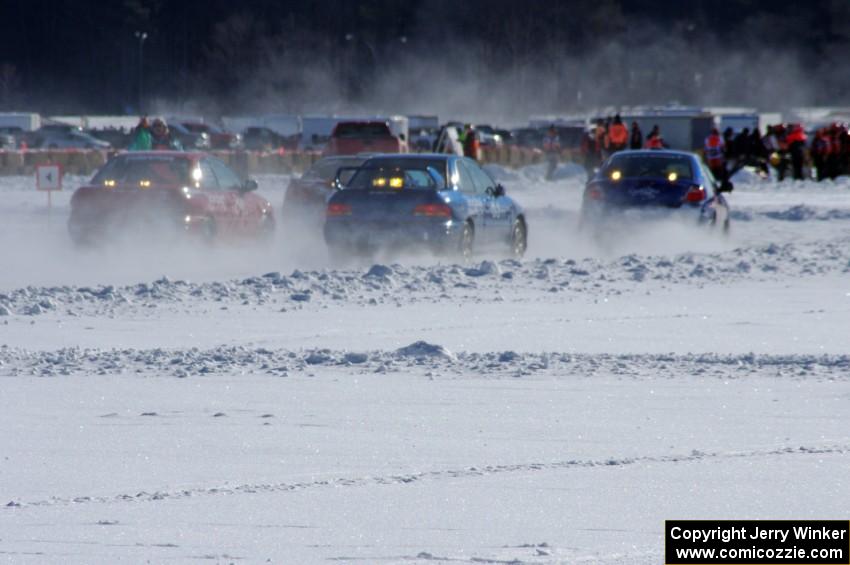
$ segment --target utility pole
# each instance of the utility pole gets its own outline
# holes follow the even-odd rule
[[[147,32],[136,31],[134,35],[138,40],[139,44],[138,73],[139,71],[138,86],[138,105],[139,115],[145,115],[144,106],[144,43],[148,36]]]

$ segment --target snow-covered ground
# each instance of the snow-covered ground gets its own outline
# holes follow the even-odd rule
[[[321,242],[278,240],[274,246],[167,249],[147,244],[142,234],[95,252],[74,250],[64,232],[71,189],[84,179],[67,178],[68,190],[55,196],[51,215],[29,177],[0,178],[0,505],[0,561],[43,563],[185,562],[288,563],[659,563],[663,550],[663,520],[677,518],[845,518],[850,511],[850,181],[765,183],[742,173],[731,199],[734,223],[730,237],[675,223],[623,226],[600,242],[577,231],[582,174],[566,165],[553,183],[542,182],[540,168],[492,170],[529,212],[530,250],[523,262],[482,255],[473,265],[451,265],[429,257],[390,257],[338,269],[328,263]],[[260,191],[279,206],[288,178],[260,177]]]

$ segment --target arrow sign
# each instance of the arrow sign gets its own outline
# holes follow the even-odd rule
[[[45,165],[38,165],[36,169],[36,188],[40,191],[58,191],[62,190],[62,175],[60,165],[51,164]]]

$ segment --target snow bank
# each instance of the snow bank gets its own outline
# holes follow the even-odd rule
[[[322,349],[297,350],[224,346],[207,349],[194,348],[174,349],[97,349],[65,348],[52,351],[34,351],[0,345],[0,375],[53,377],[77,375],[168,376],[181,378],[220,374],[254,374],[278,377],[302,373],[314,367],[336,367],[359,372],[407,372],[418,369],[449,378],[520,377],[538,374],[547,378],[578,378],[604,374],[628,378],[655,378],[666,375],[687,375],[704,378],[737,379],[755,375],[809,380],[826,379],[850,380],[850,355],[764,354],[581,354],[558,352],[518,353],[513,351],[489,352],[451,352],[441,345],[418,341],[392,351],[367,351],[357,352]]]
[[[770,280],[836,272],[848,272],[850,261],[850,237],[839,239],[799,243],[756,245],[718,253],[689,253],[667,256],[631,254],[607,261],[596,259],[553,259],[485,261],[474,267],[454,265],[410,266],[398,265],[373,265],[364,272],[342,270],[294,271],[287,277],[275,272],[243,279],[200,283],[162,278],[152,282],[130,285],[26,287],[0,294],[0,316],[38,316],[50,313],[65,315],[110,315],[120,312],[148,311],[152,308],[171,307],[208,309],[229,306],[263,307],[273,309],[324,307],[333,304],[377,305],[443,301],[447,299],[480,302],[498,301],[502,290],[529,296],[558,292],[606,294],[642,291],[635,283],[699,284],[747,279]],[[778,216],[786,220],[811,216],[811,212],[804,208]],[[844,219],[848,215],[841,211],[834,216]]]

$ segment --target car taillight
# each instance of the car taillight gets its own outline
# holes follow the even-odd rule
[[[593,200],[604,200],[604,193],[597,187],[590,187],[587,191],[586,195],[588,199]]]
[[[699,186],[694,186],[686,193],[685,197],[685,201],[693,203],[700,202],[704,200],[706,195],[704,189]]]
[[[451,209],[448,205],[439,203],[437,204],[429,203],[431,204],[423,204],[417,205],[414,209],[413,214],[418,216],[439,217],[451,217]]]
[[[327,208],[327,216],[342,216],[351,215],[352,209],[350,205],[341,203],[330,203]]]

